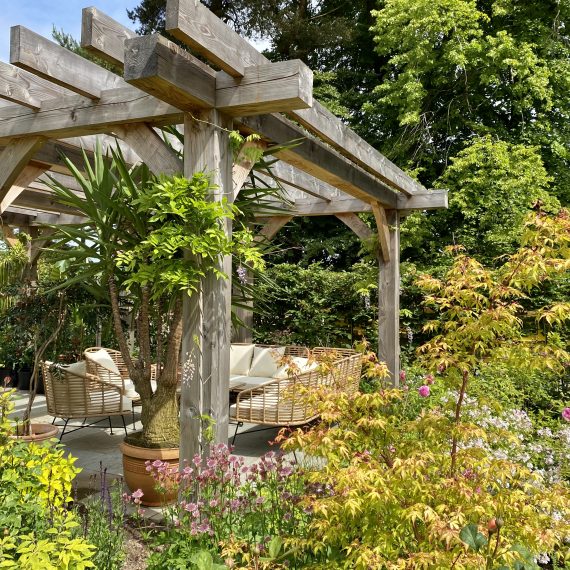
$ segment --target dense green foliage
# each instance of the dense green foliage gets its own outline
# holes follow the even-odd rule
[[[75,458],[65,456],[63,447],[22,442],[10,437],[13,431],[7,416],[13,409],[10,391],[0,391],[0,528],[4,529],[0,542],[0,567],[17,570],[81,570],[95,567],[91,561],[94,551],[93,546],[79,535],[80,524],[74,512],[66,507],[71,500],[72,482],[79,471],[74,465]]]
[[[280,264],[270,267],[266,272],[266,280],[258,282],[257,286],[266,306],[261,308],[260,314],[255,317],[255,339],[262,343],[297,344],[312,346],[349,346],[365,337],[374,343],[377,333],[377,298],[376,289],[368,284],[373,280],[370,266],[360,263],[346,271],[333,271],[319,264],[310,265],[306,268],[290,264]]]

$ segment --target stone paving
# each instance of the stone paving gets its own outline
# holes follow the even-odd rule
[[[112,433],[106,418],[96,427],[85,428],[68,434],[66,429],[62,442],[67,450],[77,459],[76,466],[83,468],[78,480],[80,486],[86,486],[92,478],[100,473],[101,466],[107,469],[107,474],[114,477],[123,475],[122,456],[119,450],[119,446],[125,435],[122,421],[120,417],[113,417],[112,422]],[[235,445],[234,453],[244,457],[246,463],[253,463],[266,452],[274,449],[269,442],[275,438],[278,432],[278,428],[260,431],[257,426],[245,425],[239,429]],[[38,395],[35,400],[32,412],[32,419],[39,422],[52,423],[53,417],[48,415],[44,395]],[[13,416],[21,417],[28,401],[28,393],[17,391],[15,400],[16,406]],[[125,418],[129,432],[133,430],[132,417],[129,413]],[[135,412],[135,429],[141,429],[139,414]],[[233,436],[235,426],[230,426],[230,435]],[[76,425],[81,425],[81,420],[70,422]],[[227,443],[231,443],[230,437]]]

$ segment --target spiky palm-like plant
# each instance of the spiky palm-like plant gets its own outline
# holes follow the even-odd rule
[[[110,302],[117,342],[142,404],[141,419],[144,428],[135,441],[139,445],[150,447],[178,446],[179,440],[179,424],[176,391],[182,328],[182,297],[198,292],[203,277],[212,274],[219,278],[226,277],[218,271],[219,257],[235,253],[253,265],[261,264],[261,255],[254,246],[250,232],[243,227],[228,237],[223,230],[224,219],[236,217],[237,208],[225,201],[217,202],[208,199],[211,183],[206,173],[197,173],[190,179],[153,176],[143,164],[129,169],[119,151],[112,151],[112,156],[106,157],[97,149],[92,164],[85,155],[83,173],[66,159],[66,164],[83,190],[84,197],[52,179],[51,186],[61,203],[73,207],[85,220],[82,224],[55,227],[51,250],[66,264],[69,277],[65,284],[81,283],[99,295],[104,294]],[[137,355],[130,353],[123,317],[127,305],[135,316]],[[156,391],[151,386],[151,366],[157,364],[158,374]]]

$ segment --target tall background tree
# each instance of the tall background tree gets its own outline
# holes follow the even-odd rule
[[[315,95],[367,141],[427,186],[449,188],[450,208],[446,211],[415,213],[406,220],[402,230],[403,307],[414,308],[415,292],[408,284],[416,268],[435,269],[446,262],[441,254],[446,245],[464,243],[469,253],[485,264],[495,264],[498,257],[515,251],[526,215],[532,208],[555,212],[570,201],[570,120],[570,36],[570,0],[261,0],[204,0],[205,4],[240,33],[252,39],[263,38],[268,46],[265,54],[273,60],[299,57],[315,70]],[[350,231],[331,218],[326,220],[296,220],[278,236],[283,245],[272,257],[273,262],[299,263],[306,267],[316,260],[331,270],[349,269],[359,258],[359,244]],[[143,0],[129,14],[142,34],[164,28],[165,0]],[[417,325],[408,310],[403,324]],[[556,295],[567,296],[566,287],[557,287]]]

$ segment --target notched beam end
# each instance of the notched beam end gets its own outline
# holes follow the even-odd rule
[[[402,211],[419,210],[442,209],[448,209],[448,190],[444,189],[434,189],[415,194],[411,196],[407,196],[399,195],[397,209]]]
[[[124,77],[127,82],[183,110],[192,110],[198,108],[213,108],[215,103],[215,73],[204,64],[175,44],[158,34],[137,37],[126,40],[124,44]]]
[[[120,68],[124,66],[124,41],[129,38],[136,37],[136,34],[131,30],[98,10],[94,7],[87,7],[82,10],[82,20],[81,47],[100,58]]]
[[[218,73],[216,79],[216,107],[221,110],[233,116],[245,116],[310,108],[313,103],[313,73],[300,59],[252,66],[245,68],[243,77],[237,79],[224,72]]]

